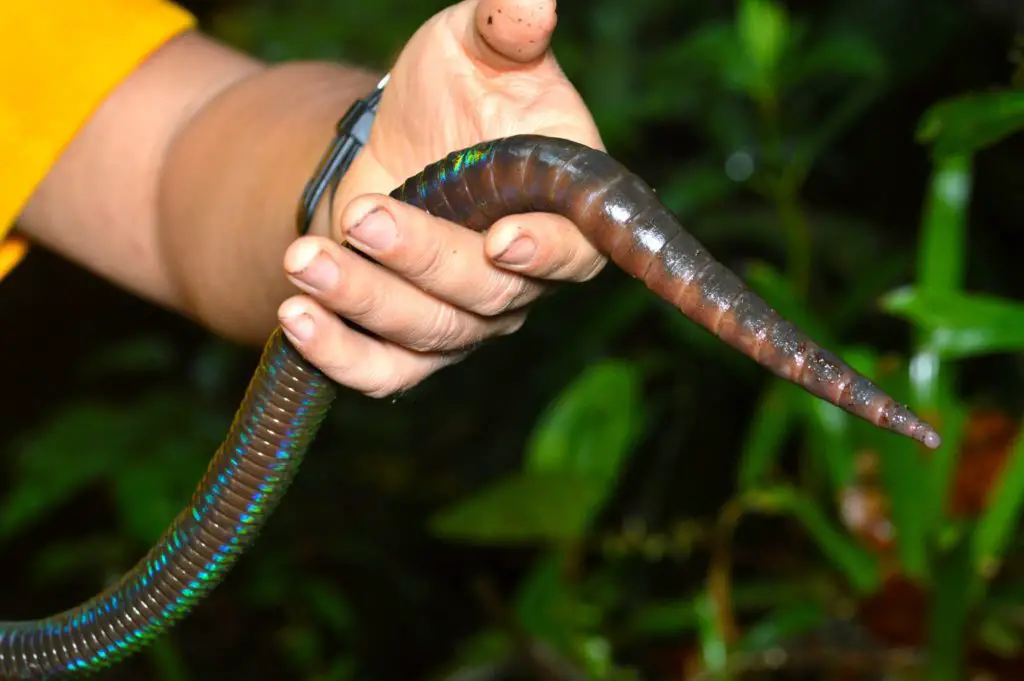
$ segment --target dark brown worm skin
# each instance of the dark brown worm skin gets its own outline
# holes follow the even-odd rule
[[[603,254],[714,334],[775,373],[877,425],[937,447],[939,439],[934,430],[777,315],[687,233],[644,182],[603,153],[572,142],[537,136],[518,136],[477,145],[435,162],[391,193],[396,198],[473,229],[482,230],[505,215],[535,211],[558,213],[572,220]],[[0,680],[36,680],[88,675],[133,654],[187,615],[226,575],[259,533],[296,474],[334,398],[337,386],[311,365],[288,342],[279,329],[272,334],[232,424],[191,499],[158,542],[129,572],[95,597],[67,611],[39,620],[0,622]]]
[[[487,142],[452,154],[431,165],[391,193],[393,197],[424,209],[432,214],[480,231],[504,215],[531,212],[557,213],[570,219],[590,242],[628,274],[643,281],[650,290],[682,311],[686,316],[778,376],[879,427],[913,438],[933,449],[942,442],[933,428],[779,315],[688,233],[647,184],[605,153],[571,141],[532,135],[521,135]]]

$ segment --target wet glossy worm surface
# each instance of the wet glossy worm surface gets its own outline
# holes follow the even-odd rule
[[[933,429],[782,318],[703,248],[659,201],[650,187],[606,154],[566,140],[536,136],[515,136],[462,149],[431,165],[392,192],[393,197],[470,228],[482,230],[504,215],[537,211],[561,214],[574,222],[587,238],[617,265],[710,332],[777,375],[879,426],[937,448],[941,440]],[[132,570],[98,596],[70,610],[41,620],[0,623],[0,679],[45,679],[84,674],[107,667],[142,647],[184,616],[219,583],[256,536],[287,489],[335,396],[336,386],[303,359],[278,330],[271,336],[229,431],[189,503],[160,540]]]

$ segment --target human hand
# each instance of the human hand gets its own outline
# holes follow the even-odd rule
[[[420,28],[404,48],[392,70],[369,141],[338,185],[329,235],[299,238],[289,249],[284,262],[291,281],[309,295],[287,299],[278,311],[283,327],[300,352],[337,382],[379,398],[414,386],[439,369],[464,357],[469,348],[486,339],[515,332],[524,323],[527,307],[555,281],[584,281],[598,274],[606,261],[566,218],[550,214],[512,215],[495,223],[486,234],[476,233],[391,199],[385,195],[428,164],[455,150],[486,140],[521,133],[545,134],[603,148],[591,115],[548,49],[556,21],[555,0],[466,0],[439,13]],[[375,339],[343,325],[338,314],[379,335]],[[378,265],[339,245],[343,240],[374,259]]]

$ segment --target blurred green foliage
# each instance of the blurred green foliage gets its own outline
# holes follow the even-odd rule
[[[963,679],[978,659],[1019,664],[1024,639],[1024,593],[1018,537],[1024,493],[1024,437],[1014,437],[976,515],[950,512],[973,411],[988,406],[1015,421],[1022,367],[1010,359],[1024,349],[1024,305],[1010,297],[1020,271],[1007,253],[986,252],[985,217],[971,202],[1016,185],[985,192],[976,170],[986,156],[1007,148],[1024,125],[1024,96],[1013,87],[1009,60],[997,84],[957,80],[917,108],[901,95],[940,73],[978,11],[954,2],[832,1],[799,8],[772,0],[676,3],[665,0],[597,0],[561,8],[555,52],[594,112],[610,151],[648,179],[698,236],[777,309],[938,425],[945,442],[934,454],[874,429],[760,371],[617,272],[543,303],[523,333],[487,348],[392,405],[344,395],[292,491],[256,548],[210,601],[145,656],[111,673],[180,681],[243,675],[317,680],[416,678],[675,678],[748,679],[748,669],[780,667],[772,651],[783,647],[789,656],[773,678],[803,659],[822,680],[851,663],[843,653],[875,654],[872,678]],[[130,566],[186,500],[229,421],[256,355],[211,339],[190,337],[168,320],[164,333],[100,338],[66,384],[75,388],[7,443],[10,487],[0,506],[0,535],[12,565],[4,607],[10,617],[39,615],[78,601]],[[211,32],[266,59],[329,58],[384,68],[416,28],[447,3],[252,1],[198,7]],[[886,590],[896,579],[908,581],[925,599],[912,677],[894,667],[901,640],[888,640],[864,607],[877,600],[893,618],[906,606]],[[888,549],[867,540],[847,508],[864,479],[859,461],[870,454],[877,462]],[[896,139],[921,146],[864,151],[888,119]],[[884,167],[900,154],[919,154],[916,179]],[[986,360],[1000,362],[970,391],[964,377]],[[919,222],[901,232],[900,201]],[[1019,203],[1007,219],[1024,219]]]

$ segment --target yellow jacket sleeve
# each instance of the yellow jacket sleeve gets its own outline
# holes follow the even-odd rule
[[[0,278],[7,274],[25,253],[26,243],[9,233],[26,202],[67,144],[101,102],[143,60],[168,39],[196,24],[192,15],[167,0],[4,0],[0,4],[0,63],[6,65],[0,71],[0,253]]]

